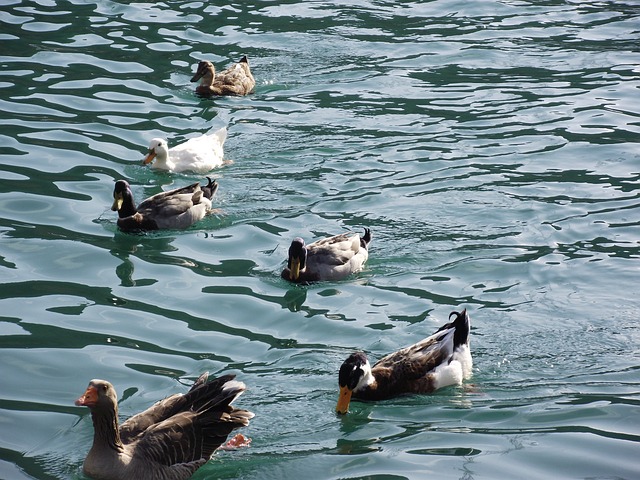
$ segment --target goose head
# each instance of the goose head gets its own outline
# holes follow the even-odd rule
[[[94,379],[89,382],[89,384],[83,395],[78,398],[75,402],[75,406],[88,406],[91,410],[96,409],[115,409],[117,406],[117,399],[114,387],[107,381],[98,379]]]

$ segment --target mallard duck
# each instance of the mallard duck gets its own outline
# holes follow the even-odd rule
[[[166,139],[154,138],[150,141],[148,153],[142,164],[149,164],[155,169],[173,172],[183,172],[187,171],[204,174],[217,167],[223,166],[223,145],[227,136],[227,129],[223,127],[213,133],[189,139],[185,142],[169,149]]]
[[[339,414],[347,413],[351,397],[363,400],[381,400],[404,394],[417,393],[430,393],[442,387],[458,384],[471,375],[472,363],[469,342],[470,321],[466,309],[461,312],[452,312],[449,317],[456,316],[453,321],[444,325],[434,334],[415,344],[385,356],[371,367],[365,354],[361,352],[352,353],[339,368],[339,398],[336,409]]]
[[[322,239],[307,245],[302,238],[298,237],[293,240],[288,252],[287,267],[282,271],[281,278],[297,283],[306,283],[327,280],[337,280],[342,279],[353,273],[360,271],[368,258],[368,246],[372,238],[370,229],[364,228],[365,234],[361,238],[358,234],[346,233]]]
[[[250,70],[248,58],[244,55],[241,60],[227,69],[216,74],[215,67],[211,61],[200,61],[195,75],[192,77],[191,82],[201,81],[200,85],[196,88],[196,93],[203,96],[220,95],[245,95],[253,91],[255,87],[255,81]]]
[[[184,187],[160,193],[146,199],[136,208],[130,186],[125,180],[118,180],[115,185],[113,196],[114,196],[113,211],[118,211],[117,226],[124,231],[168,229],[182,229],[187,228],[204,217],[211,208],[211,199],[219,187],[217,182],[207,177],[208,183],[204,187],[197,183]]]
[[[130,418],[119,426],[117,396],[112,384],[104,380],[91,380],[84,394],[74,402],[78,406],[88,406],[91,412],[94,429],[93,444],[83,464],[83,471],[89,477],[105,480],[123,480],[127,479],[148,480],[163,479],[170,480],[189,479],[196,470],[207,462],[216,449],[222,445],[233,430],[247,425],[254,414],[245,410],[237,409],[230,405],[246,388],[244,383],[234,380],[235,375],[226,375],[207,382],[208,374],[204,373],[186,394],[176,394],[158,402],[145,411]]]

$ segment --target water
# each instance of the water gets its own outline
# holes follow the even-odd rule
[[[123,418],[176,391],[185,391],[201,371],[235,372],[250,388],[236,403],[257,413],[244,433],[254,439],[251,448],[217,454],[194,478],[412,478],[637,478],[640,425],[638,302],[640,190],[639,29],[640,9],[635,2],[527,1],[447,2],[312,2],[163,3],[4,1],[0,10],[0,267],[2,274],[0,294],[0,479],[84,478],[80,468],[93,434],[87,410],[72,405],[92,377],[108,378],[118,389]],[[433,333],[453,310],[467,307],[471,315],[474,376],[462,387],[447,388],[431,396],[406,397],[373,404],[354,402],[347,417],[336,418],[337,369],[352,349],[365,349],[374,359]],[[114,180],[128,178],[138,199],[168,188],[199,180],[198,176],[161,174],[139,165],[150,137],[166,136],[171,144],[223,126],[230,129],[224,156],[233,163],[213,172],[220,184],[216,213],[187,231],[129,235],[118,232],[110,206]],[[366,271],[346,281],[293,288],[278,278],[290,240],[299,234],[309,240],[369,226],[374,236]],[[254,95],[242,98],[198,99],[189,80],[199,59],[209,59],[221,68],[247,54],[258,83]]]

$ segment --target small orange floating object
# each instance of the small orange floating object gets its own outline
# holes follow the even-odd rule
[[[243,435],[239,433],[232,438],[219,448],[223,450],[229,450],[238,448],[249,447],[252,441],[252,439]]]

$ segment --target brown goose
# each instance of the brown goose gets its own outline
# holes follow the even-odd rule
[[[216,73],[215,67],[211,61],[200,61],[196,72],[190,82],[202,81],[196,89],[196,93],[203,96],[222,95],[237,95],[241,96],[252,92],[255,87],[255,81],[250,70],[248,58],[244,55],[241,60],[237,63],[219,73]]]
[[[189,479],[196,470],[207,462],[216,449],[222,445],[233,430],[248,425],[253,413],[235,408],[230,405],[246,388],[243,383],[234,380],[235,375],[226,375],[207,382],[208,373],[203,373],[186,394],[176,394],[158,402],[145,411],[134,416],[118,426],[117,396],[114,387],[107,381],[94,379],[90,382],[86,392],[74,403],[79,406],[88,406],[91,412],[94,428],[93,444],[84,462],[83,471],[89,477],[102,480],[123,480],[127,479],[144,480],[170,480]]]
[[[456,316],[453,321],[444,325],[434,334],[415,344],[385,356],[371,367],[364,352],[356,352],[349,356],[342,365],[339,372],[339,385],[340,391],[336,411],[342,414],[347,413],[351,397],[364,400],[381,400],[404,394],[415,393],[430,393],[445,386],[459,384],[471,375],[472,361],[469,344],[470,321],[466,309],[461,312],[452,312],[449,317]]]
[[[365,233],[361,238],[358,234],[345,233],[322,239],[307,245],[302,238],[298,237],[292,241],[288,254],[287,267],[281,272],[281,277],[295,283],[306,283],[327,280],[340,280],[353,273],[360,271],[368,258],[368,246],[372,238],[370,229],[365,228]]]

